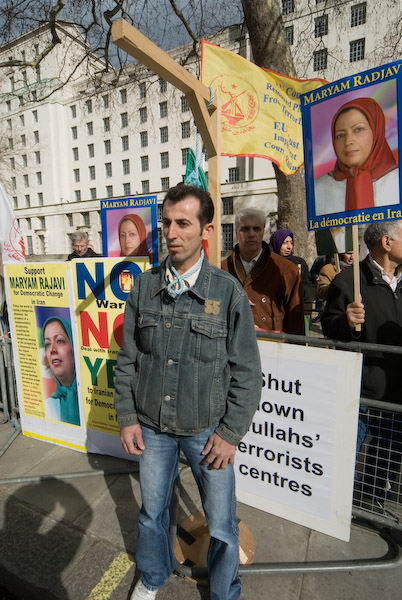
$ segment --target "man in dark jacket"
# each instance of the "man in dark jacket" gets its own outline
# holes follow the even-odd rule
[[[303,299],[301,285],[301,280],[297,266],[286,259],[270,251],[268,244],[263,241],[265,222],[264,212],[251,208],[240,210],[236,215],[235,227],[238,243],[229,257],[223,261],[221,267],[235,277],[241,284],[249,299],[256,327],[269,331],[278,331],[293,334],[304,334]]]
[[[73,253],[69,254],[67,260],[69,261],[73,259],[78,258],[97,257],[101,255],[95,253],[93,249],[89,247],[89,237],[87,232],[81,231],[77,231],[70,235],[73,248]]]
[[[364,239],[370,253],[360,264],[361,293],[362,302],[353,302],[353,269],[346,269],[336,276],[329,288],[326,306],[322,318],[322,328],[325,335],[334,339],[392,345],[402,345],[402,221],[390,221],[370,224],[365,232]],[[376,439],[376,444],[371,443],[369,451],[369,473],[364,478],[366,492],[369,485],[374,487],[374,494],[380,501],[384,499],[388,482],[396,479],[400,466],[402,447],[402,421],[401,414],[396,414],[393,423],[378,412],[371,411],[379,424],[374,429],[370,424],[370,431]],[[375,352],[364,355],[361,396],[368,398],[402,404],[401,385],[402,356],[390,353]],[[356,324],[361,324],[362,328],[361,334],[354,331]]]

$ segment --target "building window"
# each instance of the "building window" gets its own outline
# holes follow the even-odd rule
[[[74,195],[75,193],[75,201],[77,201],[77,202],[81,201],[81,191],[79,190],[75,190]]]
[[[233,197],[224,197],[226,198],[222,198],[222,214],[225,215],[232,215],[234,214],[233,207]]]
[[[294,4],[294,0],[282,0],[282,13],[285,15],[291,14],[293,13],[295,9]]]
[[[324,14],[314,19],[314,34],[316,38],[321,37],[328,34],[328,14]]]
[[[291,26],[285,27],[285,35],[288,45],[293,45],[294,43],[294,27],[293,25]]]
[[[186,96],[181,96],[181,112],[188,112],[190,109],[190,107],[187,99]]]
[[[34,122],[38,122],[38,112],[37,110],[33,110],[32,113],[33,118]]]
[[[143,100],[146,99],[147,90],[146,89],[146,82],[141,82],[139,85],[140,100],[141,99]]]
[[[232,250],[234,245],[233,234],[233,225],[232,223],[228,223],[226,224],[222,224],[222,252],[224,253],[228,252]]]
[[[26,70],[22,70],[22,74],[23,80],[25,85],[27,85],[27,74]]]
[[[141,147],[147,147],[148,145],[148,133],[147,131],[144,131],[140,132],[140,143]]]
[[[169,138],[168,135],[168,126],[165,126],[160,128],[160,142],[163,143],[167,143]]]
[[[182,137],[183,139],[188,138],[190,137],[191,131],[190,125],[190,121],[186,121],[186,122],[181,123],[181,131]]]
[[[169,177],[162,177],[161,180],[161,190],[163,191],[167,191],[169,188],[170,187],[169,182]]]
[[[139,112],[140,122],[143,123],[147,121],[147,107],[141,107],[139,110]]]
[[[164,118],[168,116],[168,106],[167,101],[165,101],[159,103],[160,113],[160,118]]]
[[[236,182],[240,181],[240,172],[239,167],[233,167],[228,169],[228,181],[231,182]]]
[[[10,168],[13,170],[15,170],[15,159],[16,158],[12,157],[10,159]]]
[[[26,194],[25,197],[26,208],[30,208],[31,206],[30,199],[30,195],[28,194]],[[29,224],[29,229],[31,228]]]
[[[92,181],[93,180],[96,178],[96,174],[95,167],[96,166],[92,165],[90,166],[89,167],[89,177]]]
[[[13,198],[13,207],[14,209],[18,209],[18,199],[15,195]]]
[[[74,147],[73,149],[72,147],[73,156],[73,160],[75,160],[75,161],[79,160],[79,151],[78,147]]]
[[[120,100],[122,104],[128,103],[127,102],[127,91],[125,88],[120,90]]]
[[[42,185],[42,173],[40,172],[36,172],[37,183],[38,185]]]
[[[129,183],[123,183],[123,194],[126,195],[130,195],[131,193],[131,184]]]
[[[39,206],[43,206],[44,205],[43,194],[44,193],[40,192],[38,194],[38,204]]]
[[[25,187],[29,187],[29,178],[28,174],[24,174],[23,177],[24,185]]]
[[[79,182],[80,180],[80,172],[78,168],[73,170],[74,176],[74,180],[75,182]]]
[[[9,132],[12,132],[12,121],[11,119],[7,119],[7,125]]]
[[[363,38],[358,40],[352,41],[350,43],[350,62],[355,62],[364,59],[365,55],[365,38]]]
[[[109,139],[110,140],[105,140],[104,143],[105,150],[105,154],[111,154],[111,140]]]
[[[87,99],[85,103],[87,112],[88,114],[92,113],[93,108],[92,107],[92,101],[91,99]]]
[[[24,127],[25,125],[25,119],[24,115],[20,115],[20,123],[21,127]]]
[[[314,52],[313,57],[313,65],[314,71],[325,70],[327,67],[327,60],[328,52],[326,48],[324,48]]]
[[[162,221],[163,217],[163,204],[161,203],[157,205],[158,215],[158,221]]]
[[[32,236],[27,236],[27,254],[29,255],[33,254],[33,245]]]
[[[83,222],[84,226],[90,227],[90,216],[89,212],[84,212],[82,213],[81,213],[83,218]]]
[[[89,122],[85,125],[87,125],[87,134],[89,135],[93,135],[93,122]]]
[[[109,96],[110,95],[106,94],[102,96],[103,106],[104,109],[108,109],[109,107]]]
[[[77,139],[78,137],[78,131],[77,126],[73,126],[72,128],[71,126],[72,139]]]
[[[96,200],[96,196],[97,196],[96,192],[96,188],[90,188],[89,193],[90,191],[90,199],[92,200]]]
[[[106,185],[106,197],[109,198],[113,197],[113,187],[112,185],[108,185],[107,187]]]
[[[16,177],[12,176],[14,177],[11,178],[12,188],[15,190],[17,186],[16,183]]]
[[[128,126],[128,114],[126,111],[125,113],[121,113],[121,127],[124,128]]]
[[[110,130],[110,119],[109,117],[105,117],[104,119],[103,117],[104,132],[109,132]]]
[[[149,158],[146,154],[146,156],[141,156],[141,168],[142,172],[145,172],[149,170]]]
[[[68,227],[73,227],[73,217],[72,213],[67,213],[66,215]]]
[[[129,159],[124,159],[123,158],[122,163],[123,174],[126,175],[130,173],[130,163]]]
[[[23,106],[24,103],[23,96],[18,96],[19,104],[20,107]]]
[[[11,101],[9,100],[6,101],[7,111],[10,112],[11,110]]]
[[[167,152],[163,152],[160,154],[161,162],[161,168],[169,168],[169,153]]]
[[[186,165],[187,163],[188,156],[189,150],[189,148],[184,148],[181,150],[182,158],[182,165]]]
[[[106,177],[111,177],[112,175],[112,163],[108,162],[109,163],[105,163],[105,173]]]
[[[26,135],[24,134],[23,133],[20,137],[21,141],[21,145],[24,147],[26,147]]]
[[[35,158],[36,164],[40,164],[41,162],[41,156],[40,151],[35,151]]]
[[[76,118],[77,114],[77,112],[76,105],[71,105],[70,108],[71,112],[71,116],[72,118]]]
[[[39,135],[39,131],[34,131],[33,133],[34,137],[34,141],[35,143],[39,143],[40,138]]]
[[[10,150],[12,150],[14,146],[13,143],[13,138],[8,138],[8,146]]]
[[[121,137],[122,147],[122,151],[126,151],[129,150],[129,137],[126,135]]]
[[[88,144],[88,154],[90,158],[93,158],[94,156],[94,144],[92,143],[90,144]]]
[[[159,78],[158,80],[160,92],[163,93],[165,93],[167,90],[167,82],[163,78]]]
[[[21,156],[22,160],[23,167],[27,167],[28,165],[28,159],[26,154],[24,154]]]
[[[358,4],[351,7],[351,27],[354,27],[366,23],[366,8],[367,4],[368,3],[365,2]]]

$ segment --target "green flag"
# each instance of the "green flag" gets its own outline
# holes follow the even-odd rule
[[[184,183],[188,185],[192,185],[200,188],[204,190],[204,191],[208,191],[208,184],[207,179],[204,172],[199,165],[197,169],[197,164],[196,157],[192,149],[189,149],[188,151],[186,167],[186,172],[184,176]]]

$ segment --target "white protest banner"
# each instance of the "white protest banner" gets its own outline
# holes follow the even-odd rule
[[[237,498],[241,502],[348,542],[350,533],[353,480],[362,360],[362,355],[358,353],[300,346],[260,340],[259,345],[262,363],[263,385],[261,402],[249,431],[239,445],[236,457]]]

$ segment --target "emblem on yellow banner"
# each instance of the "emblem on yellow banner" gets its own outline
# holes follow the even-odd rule
[[[213,300],[207,299],[206,301],[205,299],[204,312],[207,314],[218,315],[220,311],[220,306],[221,302],[218,300]]]
[[[236,134],[243,134],[256,127],[251,125],[256,118],[259,110],[257,93],[254,87],[245,79],[229,74],[223,74],[218,76],[212,81],[211,86],[217,90],[222,99],[222,106],[221,110],[222,120],[222,129]]]

